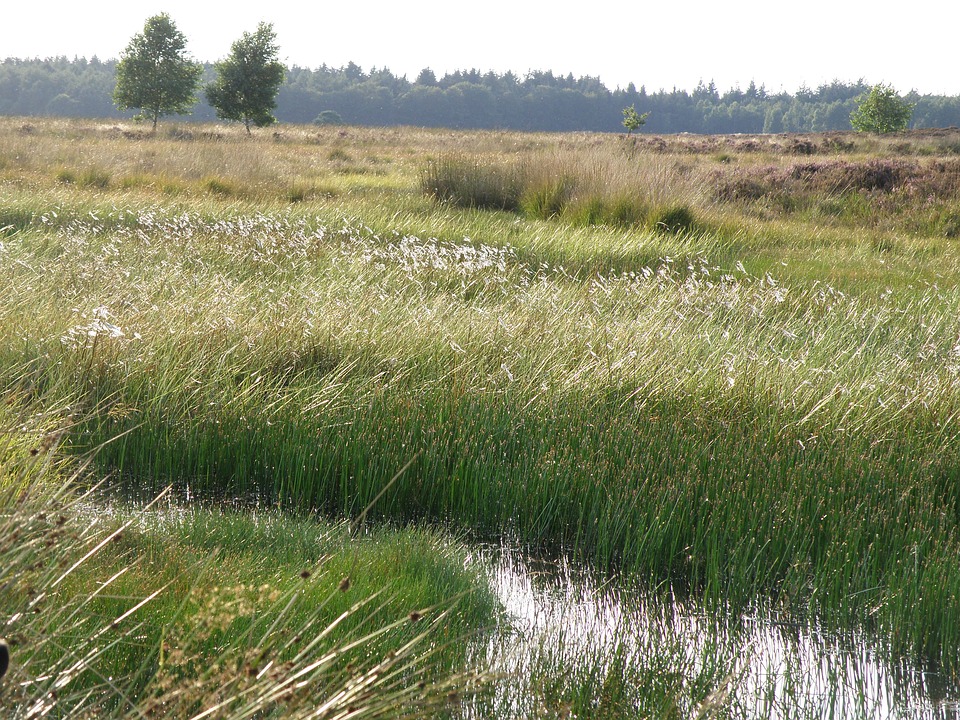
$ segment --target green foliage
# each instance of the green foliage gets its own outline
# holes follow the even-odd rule
[[[230,197],[240,194],[239,188],[231,181],[216,177],[209,177],[201,180],[201,185],[204,189],[212,194],[224,197]]]
[[[650,112],[639,114],[636,109],[634,104],[622,110],[623,118],[622,124],[628,130],[628,135],[637,130],[645,124]]]
[[[686,89],[646,93],[645,89],[609,89],[596,78],[571,78],[540,71],[523,78],[511,73],[455,71],[435,79],[436,84],[420,84],[382,68],[366,71],[352,63],[342,67],[288,68],[287,85],[274,113],[280,122],[310,124],[318,116],[318,107],[338,113],[350,125],[410,125],[558,131],[569,130],[623,132],[621,111],[632,103],[652,112],[642,130],[657,133],[777,133],[787,131],[816,132],[848,130],[857,97],[871,89],[866,83],[836,81],[792,95],[786,92],[768,93],[762,88],[721,92],[719,100],[697,103]],[[24,116],[118,117],[112,98],[116,61],[57,58],[27,60],[8,58],[0,62],[0,114]],[[943,128],[957,124],[960,100],[957,96],[925,95],[913,98],[916,103],[911,124],[919,128]],[[215,112],[204,101],[191,111],[194,119],[214,120]]]
[[[261,22],[254,33],[246,33],[232,44],[230,57],[215,64],[217,79],[205,88],[206,98],[221,119],[243,122],[249,134],[251,126],[262,127],[275,123],[276,119],[271,112],[276,106],[276,97],[285,76],[285,67],[278,59],[278,48],[272,24]]]
[[[111,178],[109,172],[98,168],[88,168],[81,174],[77,180],[77,184],[82,187],[98,189],[106,189],[109,187]]]
[[[335,148],[327,154],[327,159],[332,162],[352,162],[353,159],[351,155],[342,148]]]
[[[901,98],[892,86],[879,84],[872,87],[869,93],[858,97],[858,107],[850,116],[850,121],[853,129],[859,132],[870,132],[879,134],[900,131],[906,129],[912,116],[914,105]]]
[[[122,54],[116,69],[116,86],[114,92],[114,101],[119,109],[140,109],[138,117],[152,120],[154,131],[160,117],[171,114],[186,114],[195,103],[202,67],[188,58],[186,51],[186,38],[178,29],[166,13],[148,18],[143,33],[134,36]]]
[[[490,621],[496,609],[476,574],[465,568],[464,552],[441,537],[418,531],[379,532],[353,539],[346,524],[335,525],[283,515],[191,509],[175,515],[162,510],[122,508],[91,494],[81,496],[57,468],[65,466],[56,451],[63,431],[38,427],[28,419],[10,433],[9,417],[0,412],[0,589],[8,644],[0,641],[9,674],[0,685],[0,706],[9,720],[41,717],[122,719],[137,717],[213,718],[228,720],[255,717],[308,718],[323,704],[334,717],[433,717],[451,706],[451,696],[469,698],[485,678],[449,669],[463,665],[464,644],[449,639]],[[385,576],[392,578],[389,597],[381,596]],[[309,677],[308,691],[291,681]],[[462,598],[455,613],[448,609],[456,597]]]
[[[585,200],[568,205],[564,214],[565,218],[575,225],[587,226],[606,225],[613,227],[631,227],[643,225],[646,220],[649,210],[643,198],[636,194],[625,194],[611,198],[605,198],[595,195],[588,196]]]

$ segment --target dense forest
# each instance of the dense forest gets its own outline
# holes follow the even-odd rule
[[[451,72],[439,78],[426,68],[412,81],[385,68],[365,70],[352,62],[343,67],[290,68],[277,100],[276,116],[281,122],[310,123],[322,115],[328,121],[371,126],[404,125],[461,128],[488,128],[553,131],[622,131],[622,109],[632,105],[641,113],[650,112],[644,131],[658,133],[760,133],[850,130],[850,112],[857,106],[856,98],[870,88],[864,81],[848,82],[835,81],[815,89],[803,88],[794,93],[770,92],[752,83],[745,89],[735,88],[721,93],[711,81],[690,91],[677,89],[650,92],[632,83],[625,88],[608,89],[599,78],[556,75],[549,71],[532,71],[523,76],[473,70]],[[118,111],[112,102],[116,61],[57,58],[43,59],[8,59],[0,63],[0,115],[92,117],[130,117]],[[911,128],[960,126],[960,98],[910,93],[904,97],[915,105]],[[189,120],[215,120],[215,113],[201,97]],[[214,77],[213,65],[205,65],[204,84]]]

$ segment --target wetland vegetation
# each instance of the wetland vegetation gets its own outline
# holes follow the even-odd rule
[[[162,126],[156,136],[120,123],[0,119],[0,354],[4,623],[13,661],[0,695],[17,717],[150,717],[357,717],[448,713],[453,716],[699,717],[953,716],[960,680],[960,484],[960,164],[955,130],[868,135],[638,136],[282,126],[269,135],[212,125]],[[587,614],[559,617],[590,634],[534,633],[503,589],[527,582],[530,559],[549,560],[561,569],[532,581]],[[809,683],[801,656],[813,649],[842,663],[859,653],[884,673],[882,683],[813,663],[836,682]],[[483,549],[489,542],[517,553],[493,563]],[[757,623],[792,637],[777,645]]]

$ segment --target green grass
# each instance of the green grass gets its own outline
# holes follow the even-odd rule
[[[489,152],[411,169],[400,150],[377,178],[337,175],[336,192],[291,194],[290,188],[327,187],[324,176],[268,188],[273,171],[242,178],[230,171],[240,157],[272,169],[285,149],[207,147],[200,137],[188,145],[200,156],[174,202],[113,167],[107,188],[79,187],[38,171],[37,188],[11,183],[0,188],[4,232],[0,255],[0,379],[9,393],[31,404],[56,397],[75,423],[62,446],[76,456],[93,450],[94,478],[109,474],[147,497],[167,486],[357,521],[373,500],[367,523],[441,527],[477,540],[504,538],[541,553],[562,554],[735,616],[761,604],[829,631],[854,628],[883,638],[890,652],[957,668],[960,526],[960,424],[960,255],[943,230],[950,221],[952,167],[852,159],[811,169],[793,159],[740,157],[737,163],[618,151],[528,154],[522,162],[541,161],[539,180],[574,177],[582,195],[550,192],[534,212],[511,182],[513,161]],[[583,709],[606,691],[613,714],[645,702],[623,690],[640,682],[637,663],[583,668],[583,678],[550,690],[573,665],[544,657],[543,695]],[[220,564],[257,582],[258,526],[247,517],[223,515],[205,547],[223,546]],[[718,686],[739,659],[726,654],[679,706],[686,713]],[[751,196],[712,196],[704,180],[719,171],[758,183]],[[872,182],[899,174],[934,192],[932,205],[912,191],[878,187],[837,188],[838,181]],[[146,553],[196,546],[178,537],[142,541],[134,550]],[[442,170],[450,188],[424,198],[416,183]],[[378,546],[368,560],[387,575],[400,559]],[[783,198],[762,184],[773,176],[794,179]],[[371,156],[360,143],[348,157]]]
[[[207,509],[160,500],[138,509],[98,492],[79,495],[76,484],[87,474],[56,451],[65,433],[54,415],[19,414],[14,396],[5,396],[0,454],[0,587],[11,665],[0,690],[6,717],[124,718],[149,716],[240,718],[280,712],[285,717],[333,717],[348,710],[366,717],[420,717],[444,711],[475,692],[485,679],[466,668],[465,639],[492,625],[499,611],[476,570],[467,570],[464,546],[429,531],[387,530],[358,534],[346,525],[264,509],[254,511]]]
[[[378,517],[448,523],[482,538],[508,534],[533,547],[572,549],[598,565],[670,582],[717,601],[746,606],[760,592],[790,605],[876,626],[900,638],[904,648],[936,654],[954,641],[951,617],[960,576],[951,571],[960,501],[954,483],[958,296],[950,290],[903,291],[860,300],[824,285],[792,286],[692,258],[607,276],[572,276],[567,269],[521,263],[510,249],[377,235],[342,223],[333,227],[287,215],[233,216],[218,220],[153,213],[68,223],[66,232],[23,233],[12,246],[24,263],[9,280],[10,313],[48,313],[25,335],[11,361],[28,364],[30,386],[72,388],[92,416],[73,440],[89,447],[128,432],[98,453],[98,466],[154,491],[171,481],[228,497],[250,495],[354,518],[414,454],[419,457],[377,503]],[[904,565],[905,547],[923,561]],[[108,235],[97,232],[100,220],[115,227]],[[46,267],[41,279],[23,268]],[[38,309],[37,292],[51,305]]]

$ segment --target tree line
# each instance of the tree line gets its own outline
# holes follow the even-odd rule
[[[815,89],[803,88],[793,93],[773,92],[754,84],[721,92],[711,83],[702,83],[691,91],[676,89],[648,92],[644,86],[609,89],[596,77],[577,77],[536,70],[523,75],[463,70],[438,77],[427,68],[412,80],[383,68],[364,69],[352,62],[342,67],[285,67],[273,114],[281,122],[308,123],[317,120],[371,126],[406,125],[437,127],[552,131],[590,131],[623,132],[623,109],[632,106],[639,114],[649,113],[642,131],[656,133],[758,133],[850,130],[850,114],[857,109],[857,99],[872,89],[864,81],[827,83]],[[55,57],[46,59],[7,59],[0,63],[0,115],[121,118],[131,116],[114,106],[118,60]],[[960,126],[960,97],[910,93],[903,98],[914,105],[911,128]],[[202,93],[187,119],[210,121],[218,115]],[[200,85],[205,88],[218,79],[215,64],[200,64]]]

